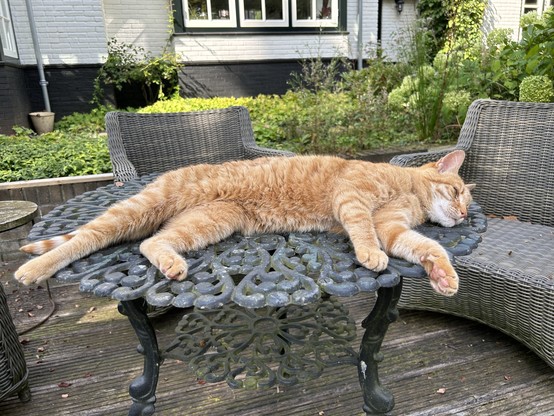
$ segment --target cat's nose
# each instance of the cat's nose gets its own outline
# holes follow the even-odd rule
[[[461,209],[459,210],[461,218],[466,219],[468,215],[466,209]]]

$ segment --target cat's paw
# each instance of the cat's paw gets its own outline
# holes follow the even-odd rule
[[[177,254],[162,254],[157,257],[156,263],[158,268],[167,278],[180,281],[186,278],[188,270],[188,266],[186,262],[183,257]]]
[[[425,269],[430,279],[430,283],[434,290],[438,293],[445,296],[452,296],[457,293],[459,280],[457,275],[448,258],[444,256],[440,255],[427,254],[427,255],[421,257],[420,260],[422,265]]]
[[[363,248],[361,249],[356,249],[355,251],[357,260],[365,267],[370,270],[378,272],[383,270],[387,267],[389,259],[387,255],[380,249]]]
[[[24,264],[17,269],[14,274],[14,278],[21,283],[25,285],[29,285],[35,283],[39,283],[45,280],[54,275],[57,270],[44,264],[44,263],[40,257],[39,258],[33,259]]]

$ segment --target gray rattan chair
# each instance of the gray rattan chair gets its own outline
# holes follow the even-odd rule
[[[31,397],[30,391],[27,380],[28,376],[28,372],[24,355],[17,332],[11,317],[8,307],[6,295],[0,283],[0,400],[14,394],[18,394],[21,401],[29,401]]]
[[[478,100],[471,105],[456,147],[466,151],[467,157],[460,173],[468,183],[476,183],[474,198],[491,217],[481,245],[470,255],[457,258],[456,268],[460,277],[460,289],[456,296],[449,298],[436,296],[425,281],[405,279],[400,305],[405,308],[439,311],[470,318],[498,329],[516,338],[534,351],[554,368],[554,103],[533,103]],[[397,156],[390,161],[397,165],[413,166],[437,159],[452,149],[439,152]]]
[[[105,117],[108,136],[108,142],[115,181],[126,181],[148,173],[160,173],[187,165],[202,163],[219,163],[231,160],[250,159],[263,156],[273,156],[292,155],[292,153],[259,147],[255,142],[250,118],[247,108],[235,106],[229,108],[196,112],[168,113],[144,113],[110,112]]]

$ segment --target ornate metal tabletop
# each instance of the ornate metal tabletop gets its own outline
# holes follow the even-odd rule
[[[364,401],[363,409],[371,414],[388,412],[394,405],[393,395],[380,385],[377,368],[380,357],[379,350],[389,324],[394,321],[403,278],[422,278],[426,276],[423,267],[391,257],[386,271],[378,273],[366,269],[357,262],[350,242],[346,236],[315,232],[248,236],[236,235],[202,250],[184,254],[190,267],[187,278],[181,282],[167,279],[139,253],[139,242],[120,244],[97,252],[70,265],[56,274],[56,279],[65,282],[80,282],[80,291],[120,300],[120,311],[128,317],[139,339],[144,357],[144,374],[132,382],[129,390],[133,402],[128,415],[150,415],[154,413],[155,393],[161,363],[164,357],[177,358],[188,363],[199,377],[209,381],[226,380],[231,387],[271,386],[276,383],[289,384],[319,376],[325,366],[346,363],[357,365]],[[70,232],[102,213],[107,207],[140,191],[156,175],[148,175],[120,186],[113,184],[83,194],[54,209],[32,228],[29,239],[34,241]],[[477,246],[486,227],[486,219],[477,203],[471,205],[467,220],[452,229],[426,223],[418,228],[419,232],[440,242],[446,249],[455,263],[455,256],[467,255]],[[147,314],[147,306],[188,308],[176,329],[177,337],[165,350],[160,351],[154,330]],[[356,328],[346,309],[337,299],[361,292],[378,292],[377,302],[362,324],[365,330],[359,352],[352,349]]]
[[[352,247],[347,237],[328,233],[292,233],[249,236],[235,235],[224,241],[199,251],[187,253],[185,257],[190,266],[186,281],[178,282],[167,279],[141,255],[138,248],[140,242],[122,244],[99,251],[57,273],[56,278],[64,282],[80,282],[80,291],[124,301],[143,298],[152,306],[196,307],[213,309],[230,302],[249,308],[280,307],[290,304],[305,305],[320,299],[322,295],[352,296],[360,292],[375,292],[381,287],[391,287],[399,283],[400,277],[421,278],[426,276],[422,267],[402,260],[391,258],[388,267],[384,272],[376,273],[366,269],[356,261]],[[111,185],[83,194],[54,209],[32,228],[29,239],[34,241],[70,232],[102,213],[109,205],[133,195],[156,176],[150,175],[120,186]],[[440,242],[452,256],[469,254],[480,240],[479,234],[486,226],[486,219],[475,203],[470,207],[469,220],[454,228],[443,228],[429,223],[419,227],[418,231]]]

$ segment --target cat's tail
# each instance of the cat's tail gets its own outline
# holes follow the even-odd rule
[[[20,250],[26,253],[34,255],[41,255],[57,247],[73,238],[77,234],[77,230],[68,234],[52,237],[51,239],[38,241],[36,242],[30,243],[21,247]]]

